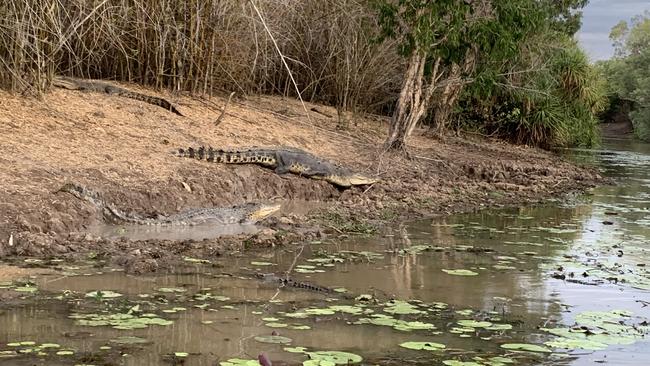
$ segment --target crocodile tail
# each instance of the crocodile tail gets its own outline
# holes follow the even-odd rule
[[[176,152],[176,156],[193,158],[210,162],[229,164],[256,164],[271,168],[276,168],[278,163],[275,150],[265,149],[257,149],[253,148],[249,149],[235,150],[216,149],[209,147],[207,148],[202,146],[198,148],[190,147],[186,149],[181,148]]]
[[[172,103],[163,98],[152,96],[147,95],[122,89],[114,93],[117,95],[141,101],[143,102],[161,107],[178,115],[183,116],[175,107]]]
[[[192,159],[212,161],[211,159],[214,155],[215,150],[211,147],[207,147],[201,146],[197,148],[190,147],[186,149],[180,147],[176,152],[176,156],[181,157],[194,158]]]

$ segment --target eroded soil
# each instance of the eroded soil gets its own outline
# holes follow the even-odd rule
[[[215,127],[215,119],[226,100],[219,98],[202,99],[175,95],[162,95],[173,101],[186,117],[182,117],[138,101],[100,94],[54,89],[41,100],[31,99],[0,93],[0,247],[0,257],[21,256],[86,256],[90,254],[124,266],[131,271],[153,271],[164,267],[185,255],[209,257],[260,245],[272,245],[342,233],[341,229],[326,219],[353,220],[377,225],[388,220],[441,215],[487,207],[535,202],[569,192],[582,190],[603,180],[595,170],[578,167],[551,153],[495,141],[470,138],[448,137],[443,140],[426,137],[421,130],[410,141],[410,158],[380,152],[388,120],[376,116],[358,117],[350,130],[338,130],[336,118],[312,112],[308,121],[300,102],[274,97],[252,97],[231,103],[221,123]],[[106,199],[124,211],[145,214],[168,214],[191,208],[228,205],[252,201],[295,200],[324,202],[327,210],[304,215],[287,214],[271,218],[265,223],[269,228],[252,236],[240,236],[198,241],[108,241],[85,233],[85,228],[101,220],[101,216],[93,206],[64,193],[53,193],[66,182],[75,182],[101,192]],[[340,191],[327,183],[294,176],[280,177],[270,170],[250,165],[228,166],[178,158],[170,153],[177,148],[199,145],[222,147],[288,145],[298,147],[355,169],[382,178],[379,184]],[[313,107],[332,116],[337,116],[333,108],[307,104],[307,110]]]

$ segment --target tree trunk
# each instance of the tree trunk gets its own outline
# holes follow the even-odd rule
[[[424,75],[425,66],[427,61],[427,54],[416,50],[410,57],[404,81],[397,103],[394,114],[391,119],[388,137],[383,148],[387,150],[404,150],[406,147],[406,140],[410,135],[427,110],[437,81],[439,77],[438,73],[440,61],[440,57],[436,59],[428,85],[424,87],[425,80]]]
[[[434,134],[440,136],[445,130],[454,108],[465,84],[463,78],[467,75],[472,73],[475,67],[476,62],[476,50],[470,48],[466,54],[462,67],[456,64],[452,64],[447,80],[447,84],[442,92],[434,102],[433,121]]]

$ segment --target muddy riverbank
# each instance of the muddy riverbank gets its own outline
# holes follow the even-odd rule
[[[618,184],[595,188],[590,195],[538,205],[497,209],[384,225],[376,235],[329,238],[285,244],[275,250],[248,251],[210,260],[186,257],[170,271],[139,275],[126,274],[120,267],[104,266],[101,258],[93,257],[73,262],[61,259],[13,258],[13,264],[0,263],[0,362],[4,365],[125,365],[259,366],[258,355],[263,355],[275,365],[447,365],[451,366],[616,365],[645,365],[650,353],[648,343],[650,312],[647,301],[650,282],[647,251],[650,189],[649,145],[610,140],[602,150],[573,150],[574,158],[599,167]]]
[[[225,101],[219,98],[202,99],[171,95],[163,95],[178,105],[185,118],[131,99],[69,91],[55,90],[38,100],[0,94],[0,257],[32,256],[39,257],[94,257],[123,266],[134,273],[163,269],[185,256],[210,258],[250,248],[276,245],[356,232],[369,232],[389,221],[442,215],[485,208],[536,202],[589,188],[603,180],[595,169],[579,167],[555,155],[540,150],[470,137],[428,138],[420,131],[411,139],[410,158],[381,153],[381,143],[385,135],[386,120],[373,116],[356,118],[352,130],[336,129],[336,118],[314,113],[305,119],[302,106],[296,101],[273,97],[253,97],[232,102],[220,124],[215,127],[215,119]],[[101,216],[95,207],[68,194],[54,192],[66,182],[78,183],[98,191],[119,209],[151,216],[174,213],[190,208],[231,205],[251,201],[272,201],[318,203],[315,209],[305,213],[285,212],[264,222],[259,232],[203,240],[109,240],[90,233],[88,228],[101,222]],[[251,165],[227,166],[177,158],[170,154],[173,149],[198,145],[221,147],[290,145],[301,148],[364,173],[379,177],[381,181],[373,186],[339,190],[327,183],[294,176],[280,177],[270,170]],[[333,109],[307,104],[331,116],[337,115]]]

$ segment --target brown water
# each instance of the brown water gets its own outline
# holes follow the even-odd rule
[[[576,152],[578,159],[600,165],[607,175],[617,178],[618,185],[600,188],[570,204],[557,203],[414,222],[384,228],[377,237],[352,237],[341,242],[317,242],[292,245],[269,253],[202,263],[189,262],[173,274],[152,276],[130,276],[121,272],[94,268],[92,262],[67,267],[61,263],[35,263],[53,269],[34,276],[35,293],[23,292],[24,301],[0,308],[0,351],[25,350],[33,345],[4,345],[19,342],[58,343],[61,347],[53,351],[40,349],[43,355],[24,354],[0,356],[0,365],[62,364],[160,365],[183,362],[187,365],[216,365],[231,358],[256,359],[259,353],[266,353],[274,364],[300,364],[308,358],[305,354],[286,352],[285,347],[307,347],[308,351],[343,351],[363,356],[363,364],[439,364],[459,360],[482,365],[497,365],[501,355],[519,365],[546,364],[591,365],[595,362],[613,365],[648,365],[650,346],[644,336],[650,316],[650,244],[650,149],[649,145],[608,142],[609,150]],[[567,349],[546,346],[552,353],[508,351],[499,345],[510,343],[543,344],[557,337],[541,329],[569,326],[586,311],[625,310],[634,313],[623,320],[637,328],[639,336],[629,344],[608,344],[603,350]],[[106,325],[94,326],[80,325],[74,314],[127,314],[139,316],[149,313],[174,323],[122,330]],[[346,288],[349,296],[289,288],[252,278],[254,272],[282,274],[290,269],[292,278],[332,288]],[[420,321],[436,329],[397,330],[390,326],[353,323],[372,318],[373,314],[390,315],[399,320]],[[489,321],[495,324],[509,324],[513,329],[491,330],[478,327],[458,333],[459,320]],[[447,346],[444,351],[408,350],[399,344],[410,341],[438,342]],[[410,300],[415,314],[392,314],[386,302],[390,299]],[[254,338],[275,333],[291,339],[289,344],[262,343]],[[113,299],[86,297],[87,292],[107,289],[123,295]],[[124,346],[113,341],[125,336],[138,336],[147,343]],[[6,293],[14,293],[25,284],[3,280]],[[323,308],[351,304],[353,314],[340,311],[323,312]],[[460,276],[443,271],[458,269],[469,270],[478,275]],[[361,294],[373,295],[375,302],[362,302],[352,299]],[[75,351],[72,355],[56,355],[56,350],[63,349]],[[182,357],[170,357],[176,352],[189,353]],[[304,318],[289,316],[307,312]]]
[[[197,225],[147,225],[125,224],[114,224],[101,222],[91,226],[87,230],[89,234],[112,240],[124,239],[133,240],[201,240],[243,234],[253,234],[259,232],[262,227],[258,225],[245,223],[239,224],[216,225],[212,223],[205,223]],[[278,212],[274,215],[291,213],[298,215],[306,215],[311,211],[319,208],[324,205],[319,202],[293,201],[285,201]]]

